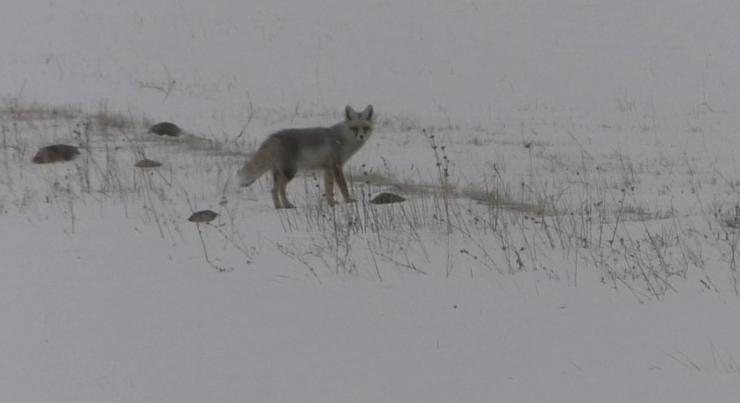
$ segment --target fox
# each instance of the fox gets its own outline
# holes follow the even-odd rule
[[[350,195],[342,167],[367,141],[373,132],[374,124],[373,105],[368,105],[363,112],[357,112],[350,106],[345,107],[345,120],[329,127],[300,128],[284,129],[270,134],[253,155],[238,172],[239,184],[244,187],[249,186],[270,170],[273,180],[273,186],[271,192],[275,209],[290,209],[295,207],[288,199],[285,188],[300,170],[324,170],[325,199],[332,208],[339,203],[334,199],[334,184],[338,186],[346,203],[357,202]]]

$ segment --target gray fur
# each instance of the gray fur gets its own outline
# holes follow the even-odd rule
[[[272,190],[273,200],[276,208],[290,208],[294,207],[287,199],[285,188],[300,170],[314,170],[321,169],[325,171],[326,197],[329,204],[334,205],[333,190],[334,182],[338,184],[346,202],[355,201],[350,198],[342,167],[365,143],[372,133],[373,125],[373,109],[370,105],[360,114],[348,106],[345,110],[346,120],[330,127],[323,127],[292,129],[285,129],[270,135],[260,147],[253,157],[239,173],[241,186],[248,186],[266,172],[271,171],[273,175],[274,185]]]

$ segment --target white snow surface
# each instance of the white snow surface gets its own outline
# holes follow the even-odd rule
[[[127,0],[10,1],[0,6],[0,361],[0,402],[740,402],[740,237],[736,207],[740,202],[740,33],[740,2],[540,0],[441,1]],[[330,208],[321,199],[321,183],[310,175],[300,176],[287,188],[296,210],[273,210],[268,175],[247,189],[238,187],[235,172],[268,134],[282,128],[334,124],[349,104],[358,110],[373,104],[377,117],[375,133],[348,165],[358,203]],[[30,162],[39,147],[59,143],[80,146],[82,154],[73,162],[39,165]],[[163,139],[147,133],[148,124],[170,120],[188,132],[183,137]],[[406,196],[406,203],[378,207],[366,201],[383,190]],[[206,208],[220,213],[210,224],[188,223],[189,214]],[[164,163],[159,169],[142,170],[132,165],[144,156]]]

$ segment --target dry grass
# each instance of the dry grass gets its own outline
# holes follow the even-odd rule
[[[57,106],[51,107],[35,102],[26,103],[13,99],[4,99],[0,105],[0,115],[4,115],[13,121],[20,122],[31,122],[47,120],[66,119],[73,119],[78,118],[83,115],[81,108],[73,106]]]
[[[103,133],[112,132],[118,132],[132,129],[136,127],[140,127],[131,116],[111,110],[106,103],[101,103],[99,106],[98,111],[91,117]]]
[[[0,208],[41,217],[46,206],[68,217],[73,232],[76,218],[95,205],[102,216],[110,205],[119,205],[146,227],[155,228],[160,237],[176,245],[186,238],[179,209],[185,196],[190,213],[209,207],[219,214],[217,221],[198,229],[204,254],[215,268],[232,270],[233,263],[222,263],[210,237],[217,237],[223,248],[234,248],[250,263],[256,247],[248,223],[261,208],[282,225],[283,237],[301,241],[270,243],[280,255],[299,261],[319,282],[324,275],[363,276],[382,281],[391,272],[422,274],[440,266],[447,277],[463,272],[501,275],[545,271],[550,279],[578,286],[585,265],[615,289],[627,289],[639,300],[662,299],[692,272],[703,270],[705,245],[692,240],[699,231],[693,226],[680,223],[674,209],[652,209],[636,195],[633,186],[614,191],[615,183],[637,183],[650,167],[632,164],[624,156],[616,155],[614,161],[623,161],[609,170],[590,169],[587,157],[569,175],[561,175],[570,161],[564,156],[538,148],[530,153],[532,172],[517,176],[507,173],[505,161],[491,165],[482,180],[460,184],[454,162],[447,156],[447,136],[432,138],[433,130],[428,130],[430,165],[402,174],[387,163],[378,169],[363,166],[350,177],[357,203],[330,208],[323,202],[321,181],[309,173],[291,184],[299,209],[277,212],[258,201],[268,193],[269,179],[244,190],[234,184],[234,173],[249,153],[245,143],[216,141],[191,134],[174,139],[145,134],[148,118],[139,123],[128,114],[115,112],[102,105],[96,113],[86,114],[75,108],[8,102],[0,114],[4,171],[0,183],[8,197],[0,198]],[[740,238],[733,229],[721,224],[735,217],[726,213],[720,219],[706,212],[711,248],[720,252],[718,261],[725,262],[736,290],[740,290],[740,275],[735,262],[740,258]],[[27,186],[30,159],[40,144],[50,139],[64,140],[68,132],[82,152],[74,161],[33,170],[31,177],[40,181]],[[407,198],[405,203],[379,206],[370,203],[372,196],[386,190]],[[144,171],[133,167],[134,162],[146,156],[164,162],[163,166]],[[542,177],[555,160],[560,176]],[[701,283],[714,290],[719,283],[705,275]],[[388,130],[411,122],[387,120]],[[420,172],[432,172],[433,178],[422,180]],[[719,205],[703,207],[702,211],[719,210]]]

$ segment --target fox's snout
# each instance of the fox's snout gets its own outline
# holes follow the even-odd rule
[[[357,140],[364,141],[368,138],[370,133],[372,129],[371,127],[353,127],[351,129],[354,135],[354,136]]]

